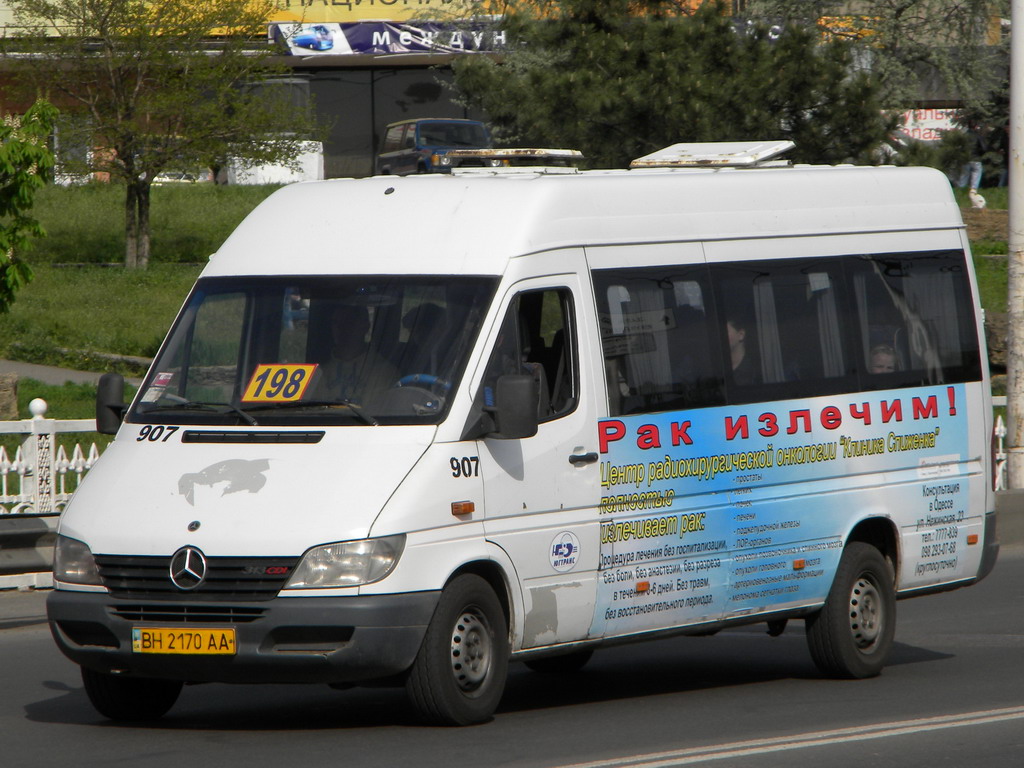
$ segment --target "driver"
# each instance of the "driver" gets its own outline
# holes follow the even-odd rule
[[[397,382],[398,374],[393,364],[374,349],[368,337],[371,325],[367,309],[363,306],[344,304],[337,307],[332,314],[330,327],[332,344],[330,357],[323,367],[324,371],[321,388],[326,396],[350,401],[365,406],[372,404]]]

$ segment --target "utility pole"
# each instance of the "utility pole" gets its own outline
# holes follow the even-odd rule
[[[1024,166],[1021,161],[1024,150],[1024,0],[1012,0],[1011,9],[1010,114],[1010,140],[1008,188],[1009,201],[1008,264],[1008,325],[1007,380],[1008,423],[1007,442],[1009,488],[1024,488]]]

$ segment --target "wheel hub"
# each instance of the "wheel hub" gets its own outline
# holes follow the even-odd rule
[[[461,690],[468,692],[474,691],[482,685],[486,679],[490,668],[492,655],[492,643],[488,625],[485,618],[474,610],[464,610],[453,628],[451,647],[451,660],[452,670],[457,684]]]
[[[861,576],[854,584],[850,597],[850,625],[855,644],[860,650],[870,650],[878,640],[884,621],[883,604],[876,585],[866,576]]]

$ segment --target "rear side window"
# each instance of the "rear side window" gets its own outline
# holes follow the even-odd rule
[[[594,278],[600,319],[610,412],[614,415],[788,399],[858,391],[909,387],[978,380],[982,371],[975,314],[964,253],[951,251],[744,262],[708,265],[595,271]]]
[[[940,252],[911,258],[901,254],[866,256],[848,262],[860,343],[856,351],[859,368],[866,373],[862,381],[867,389],[947,383],[980,379],[981,371],[978,332],[963,253]]]

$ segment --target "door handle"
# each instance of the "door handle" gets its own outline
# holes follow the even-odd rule
[[[592,463],[598,461],[598,455],[595,451],[582,454],[571,454],[569,457],[569,462],[575,466]]]

